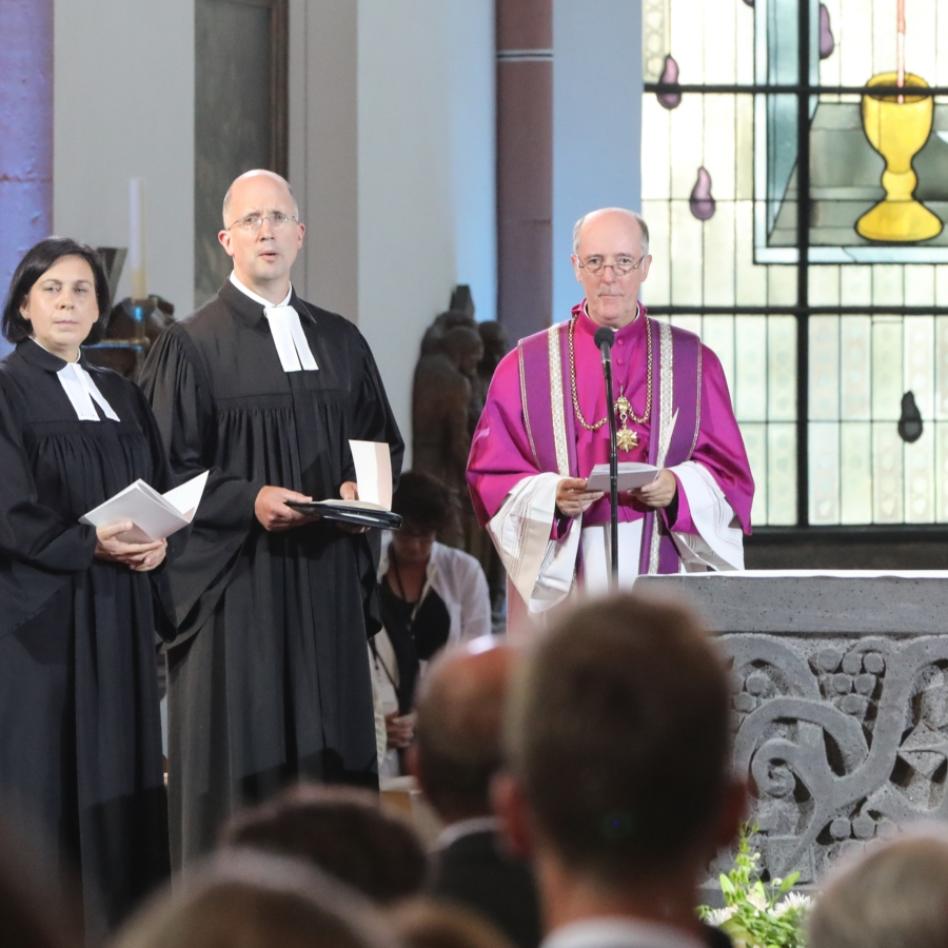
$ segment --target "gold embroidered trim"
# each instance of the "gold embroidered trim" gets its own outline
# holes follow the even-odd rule
[[[673,353],[671,327],[666,323],[658,323],[660,336],[659,345],[660,373],[660,403],[658,440],[659,448],[655,466],[663,468],[667,451],[667,429],[672,413],[673,387]],[[648,574],[656,574],[659,566],[660,533],[658,525],[659,514],[655,512],[649,554]]]
[[[522,408],[522,414],[528,439],[535,463],[539,468],[539,460],[532,432],[530,421],[526,387],[525,370],[523,346],[518,344],[518,364],[521,402]]]
[[[569,476],[569,465],[565,424],[561,351],[558,325],[553,325],[548,331],[548,348],[551,389],[551,405],[552,425],[558,472],[561,476]]]

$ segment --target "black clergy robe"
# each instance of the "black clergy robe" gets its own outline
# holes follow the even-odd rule
[[[168,847],[160,733],[155,636],[158,598],[164,567],[148,574],[94,558],[95,528],[78,523],[78,517],[140,477],[160,490],[169,486],[161,441],[141,391],[117,374],[81,361],[120,420],[80,421],[55,373],[66,363],[27,339],[0,364],[0,792],[5,820],[24,818],[14,826],[52,869],[68,876],[79,870],[87,935],[94,940],[121,919],[139,898],[168,874]]]
[[[241,805],[262,799],[286,783],[302,777],[376,785],[377,781],[373,707],[366,649],[368,604],[374,592],[374,559],[367,534],[352,535],[329,523],[314,523],[283,532],[266,533],[254,517],[254,501],[262,485],[280,485],[320,499],[337,496],[341,482],[355,479],[348,438],[388,442],[396,477],[404,448],[369,347],[354,325],[343,318],[291,297],[319,370],[283,372],[262,307],[228,282],[214,299],[190,317],[168,328],[151,348],[141,381],[154,410],[174,473],[181,478],[210,469],[206,490],[183,550],[169,569],[179,635],[169,647],[169,792],[173,865],[178,865],[213,847],[221,822]]]

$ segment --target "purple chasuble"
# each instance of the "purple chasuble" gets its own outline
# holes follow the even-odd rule
[[[597,463],[608,463],[609,439],[601,358],[593,338],[597,327],[578,304],[571,320],[526,338],[498,366],[473,440],[468,466],[468,480],[476,512],[483,524],[497,512],[510,491],[523,477],[546,471],[585,478]],[[639,443],[628,452],[619,451],[619,461],[646,461],[667,468],[688,460],[697,460],[710,472],[748,533],[753,484],[720,362],[694,334],[648,319],[645,307],[640,305],[641,317],[616,332],[612,351],[614,398],[625,395],[639,421],[629,419]],[[644,517],[640,571],[677,572],[680,560],[670,531],[695,532],[685,494],[679,489],[677,517],[669,524],[666,510],[656,512],[637,505],[620,493],[619,522],[630,522]],[[583,525],[609,523],[608,495],[583,514]],[[669,426],[676,417],[664,457],[660,457],[662,425]],[[552,536],[562,537],[572,521],[554,523]],[[574,368],[570,363],[570,329],[572,325]],[[653,375],[649,386],[647,367],[649,348]]]

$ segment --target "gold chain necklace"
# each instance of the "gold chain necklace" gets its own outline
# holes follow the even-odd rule
[[[647,348],[646,356],[647,366],[646,404],[641,416],[635,414],[627,397],[622,393],[615,402],[614,409],[621,426],[616,433],[617,448],[628,453],[638,444],[638,434],[629,427],[629,420],[643,425],[651,414],[652,390],[652,342],[648,317],[644,317]],[[572,399],[575,416],[583,428],[590,431],[596,431],[608,421],[608,414],[593,424],[586,421],[579,404],[576,377],[574,343],[575,324],[578,317],[574,317],[569,324],[568,341]]]

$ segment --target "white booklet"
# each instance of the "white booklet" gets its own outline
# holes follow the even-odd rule
[[[145,542],[165,538],[186,526],[192,521],[204,490],[208,475],[206,471],[162,495],[140,478],[98,506],[80,517],[80,522],[98,527],[125,520],[132,521],[133,529],[122,534],[120,538],[127,542]]]
[[[618,490],[625,491],[636,489],[652,482],[661,470],[653,465],[639,462],[619,462],[618,467]],[[587,480],[587,490],[594,491],[610,491],[610,476],[609,463],[595,465]]]

